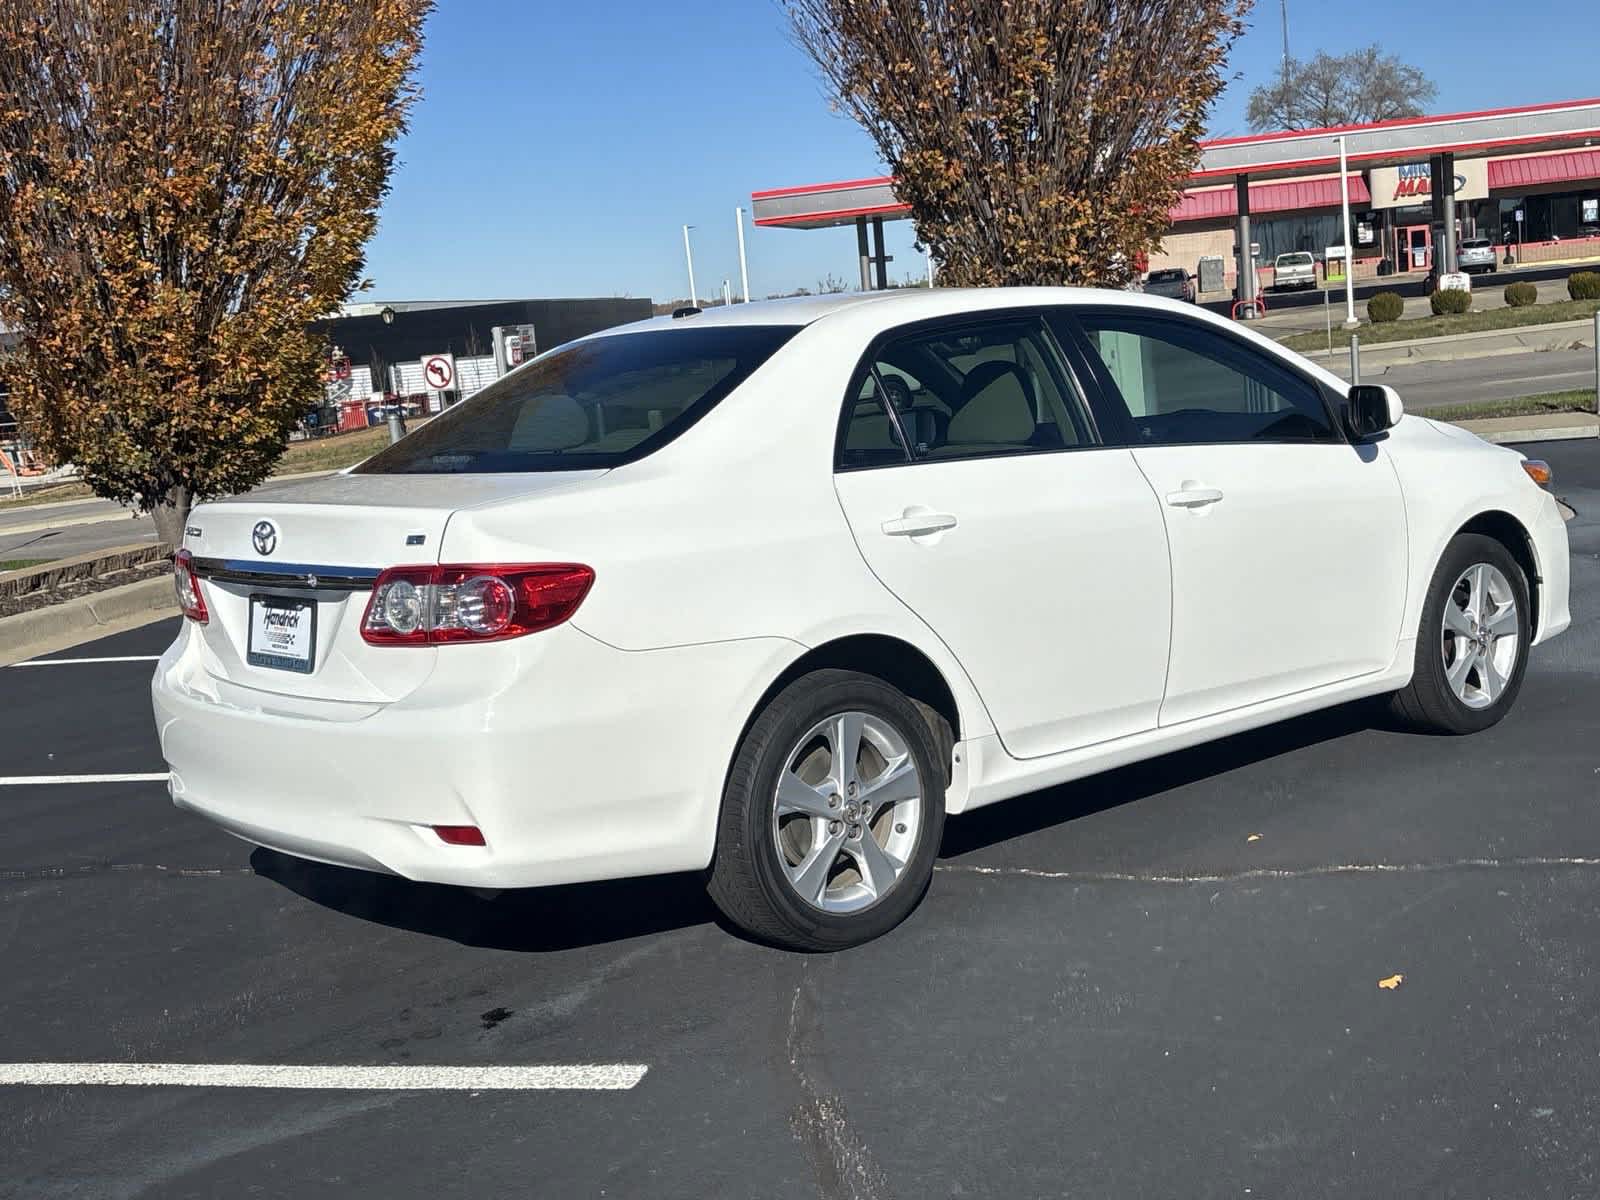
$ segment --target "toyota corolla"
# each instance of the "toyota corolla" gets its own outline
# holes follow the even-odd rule
[[[154,706],[174,801],[254,843],[325,862],[488,890],[697,870],[727,917],[761,939],[800,948],[839,948],[885,933],[913,910],[929,885],[946,815],[1326,706],[1381,695],[1415,728],[1462,735],[1498,722],[1516,700],[1531,649],[1568,626],[1568,541],[1544,466],[1450,426],[1407,414],[1390,388],[1346,384],[1274,343],[1191,306],[1126,293],[1024,289],[923,291],[743,305],[624,327],[551,350],[345,474],[196,507],[173,570],[185,623],[153,679]]]

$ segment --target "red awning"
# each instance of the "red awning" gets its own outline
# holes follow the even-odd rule
[[[1282,212],[1337,207],[1341,204],[1339,180],[1335,177],[1315,180],[1293,180],[1249,185],[1251,214],[1256,216]],[[1170,214],[1174,224],[1232,218],[1237,215],[1235,188],[1228,187],[1188,192]],[[1370,194],[1361,175],[1352,173],[1349,177],[1350,200],[1353,207],[1370,203]]]
[[[1491,190],[1512,189],[1572,181],[1592,181],[1600,178],[1600,150],[1590,149],[1533,157],[1491,160],[1488,165],[1488,185]]]

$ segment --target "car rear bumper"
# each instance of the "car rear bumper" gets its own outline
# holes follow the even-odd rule
[[[204,648],[188,625],[158,666],[151,690],[173,801],[249,841],[304,858],[440,883],[499,888],[562,883],[702,868],[710,861],[724,775],[751,704],[798,647],[780,639],[758,639],[643,652],[617,651],[568,625],[513,642],[447,648],[426,682],[405,698],[350,720],[332,720],[298,711],[293,698],[261,693],[258,707],[223,701],[207,673]],[[437,825],[477,825],[488,843],[483,847],[446,845],[432,829]]]

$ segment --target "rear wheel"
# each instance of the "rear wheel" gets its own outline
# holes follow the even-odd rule
[[[832,950],[860,944],[892,929],[917,906],[930,881],[943,825],[945,775],[930,725],[910,699],[879,679],[846,671],[824,670],[804,676],[781,691],[756,718],[737,751],[723,799],[716,851],[708,885],[711,897],[730,920],[760,939],[800,950]]]
[[[1415,670],[1411,684],[1392,698],[1392,710],[1407,723],[1424,730],[1454,734],[1474,732],[1495,724],[1511,709],[1522,684],[1532,632],[1528,584],[1518,563],[1502,544],[1481,534],[1462,534],[1451,542],[1437,567],[1424,606],[1417,640]]]

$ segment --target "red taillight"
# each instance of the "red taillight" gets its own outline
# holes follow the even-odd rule
[[[577,564],[479,565],[449,564],[386,569],[376,582],[360,627],[364,640],[374,645],[417,645],[504,640],[551,628],[569,619],[582,602],[594,580],[593,569]]]
[[[486,842],[481,829],[474,825],[435,825],[433,830],[443,842],[450,845],[465,846],[485,846]]]
[[[184,616],[202,625],[207,624],[209,617],[199,582],[192,565],[192,556],[188,550],[182,549],[175,554],[173,562],[173,582],[176,600]]]

